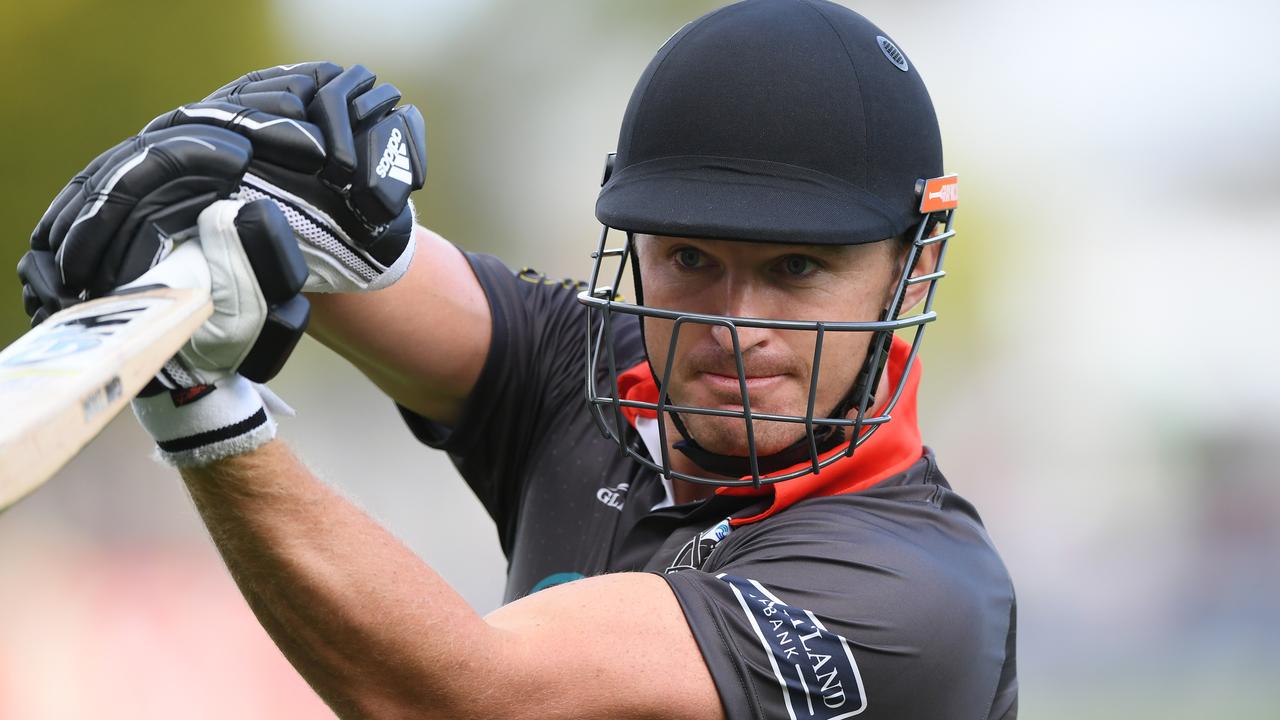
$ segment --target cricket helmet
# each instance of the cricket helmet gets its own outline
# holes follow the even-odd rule
[[[588,287],[578,297],[587,307],[587,400],[602,430],[635,458],[669,477],[716,485],[762,485],[804,475],[848,455],[885,422],[902,391],[901,381],[874,417],[874,395],[894,331],[914,330],[908,365],[916,360],[925,325],[935,319],[932,303],[957,200],[954,176],[944,176],[940,132],[931,99],[913,63],[883,31],[855,12],[825,0],[743,0],[689,23],[664,44],[639,79],[624,115],[616,153],[609,157],[595,214],[603,226]],[[878,322],[803,321],[705,315],[646,307],[633,247],[635,234],[772,243],[850,245],[906,238],[911,244],[893,299]],[[601,393],[592,379],[602,371],[617,376],[610,332],[615,313],[672,320],[672,352],[682,326],[692,323],[726,326],[732,334],[743,401],[741,411],[683,405],[669,394],[671,362],[658,382],[658,402],[640,402],[620,397],[616,387]],[[812,391],[805,416],[752,414],[737,331],[742,326],[818,333],[811,384],[817,385],[822,335],[833,332],[873,332],[867,357],[841,360],[860,365],[857,382],[834,408],[814,407]],[[671,419],[684,440],[675,445],[710,476],[673,471],[664,442],[662,458],[651,458],[626,437],[622,409],[641,408]],[[749,450],[745,457],[717,455],[700,446],[680,418],[691,413],[742,418]],[[806,435],[781,453],[757,456],[752,423],[765,420],[803,424]],[[923,310],[899,318],[908,285],[929,282]],[[936,267],[910,277],[923,246],[942,242]],[[614,292],[631,264],[638,302],[619,301]],[[626,235],[620,247],[608,247],[610,228]],[[846,443],[843,453],[827,452]]]

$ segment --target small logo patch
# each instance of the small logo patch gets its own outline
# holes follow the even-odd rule
[[[181,407],[194,402],[215,391],[215,385],[202,384],[188,387],[178,388],[170,391],[171,399],[175,407]]]
[[[377,175],[381,178],[386,178],[389,174],[392,179],[399,181],[407,185],[411,185],[413,180],[407,150],[407,145],[403,142],[403,138],[399,128],[393,128],[383,154],[376,168]]]
[[[575,572],[560,572],[548,576],[539,581],[530,591],[530,595],[550,587],[568,583],[585,578],[583,574]]]
[[[743,609],[769,660],[783,696],[791,720],[841,720],[859,715],[867,709],[867,698],[858,667],[845,638],[828,630],[812,612],[786,604],[757,581],[720,573],[717,578],[728,583]]]
[[[113,376],[109,381],[100,387],[95,389],[82,400],[83,416],[86,422],[108,407],[120,397],[123,391],[122,384],[119,376]]]
[[[920,211],[922,215],[956,208],[958,204],[958,176],[954,174],[927,180],[921,193],[921,200]]]
[[[909,71],[909,65],[905,56],[893,42],[884,36],[877,36],[876,40],[885,57],[891,61],[897,68],[904,72]]]
[[[622,483],[613,488],[605,487],[598,490],[596,496],[598,500],[607,506],[620,511],[622,510],[629,487],[629,483]]]
[[[686,543],[677,554],[676,558],[664,572],[668,573],[701,569],[713,550],[733,529],[729,518],[725,518],[709,529],[695,536]]]
[[[53,329],[41,334],[32,334],[33,339],[23,344],[15,343],[11,348],[22,348],[8,354],[0,365],[12,367],[46,362],[89,351],[100,346],[121,325],[126,324],[145,310],[142,306],[116,310],[107,310],[94,315],[82,316],[59,322]]]

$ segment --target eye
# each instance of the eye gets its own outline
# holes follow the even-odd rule
[[[688,269],[697,269],[701,267],[705,264],[705,257],[701,251],[692,247],[684,246],[676,250],[674,254],[676,262],[683,268]]]
[[[779,269],[786,275],[797,278],[809,276],[818,270],[820,266],[816,260],[810,257],[802,255],[788,255],[782,259],[779,265]]]

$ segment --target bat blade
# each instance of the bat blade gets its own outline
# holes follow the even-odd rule
[[[7,508],[48,480],[91,440],[123,409],[212,313],[209,291],[157,287],[89,301],[56,313],[0,352],[0,510]]]

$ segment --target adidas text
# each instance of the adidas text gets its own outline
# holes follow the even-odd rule
[[[393,128],[388,142],[376,169],[377,175],[381,178],[386,178],[389,174],[392,179],[402,182],[407,185],[413,184],[406,144],[402,140],[402,134],[398,128]]]

